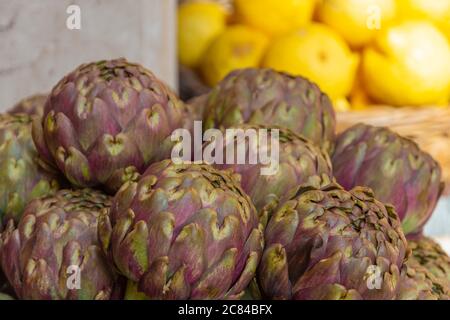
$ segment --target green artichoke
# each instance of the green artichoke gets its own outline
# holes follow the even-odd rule
[[[42,117],[46,100],[48,95],[37,94],[26,98],[20,101],[9,110],[8,111],[9,114],[14,114],[23,113],[27,114],[31,116],[35,115],[39,117]]]
[[[266,246],[258,270],[258,282],[263,298],[276,299],[320,300],[325,299],[395,299],[401,269],[408,254],[407,243],[402,231],[400,221],[393,207],[384,204],[374,199],[372,191],[368,188],[358,187],[349,192],[326,177],[311,179],[309,183],[299,186],[298,190],[284,204],[280,205],[269,221],[265,233]]]
[[[99,238],[118,271],[128,279],[126,298],[131,299],[234,299],[242,296],[247,286],[254,276],[263,249],[262,229],[255,209],[250,200],[229,175],[204,164],[174,164],[168,159],[149,167],[138,182],[126,182],[113,199],[110,212],[101,216],[99,227]]]
[[[16,229],[11,220],[0,238],[0,260],[6,276],[20,299],[47,300],[65,299],[86,300],[111,298],[115,283],[115,278],[98,243],[97,232],[98,219],[101,212],[108,209],[110,204],[109,197],[93,190],[85,189],[76,191],[60,190],[53,196],[33,200],[27,206]]]
[[[249,143],[245,143],[245,159],[247,159],[246,164],[226,164],[226,151],[227,145],[234,143],[235,145],[239,142],[238,133],[230,137],[226,138],[223,144],[223,164],[214,164],[219,169],[223,169],[230,170],[234,173],[238,174],[242,189],[249,195],[261,217],[265,219],[268,212],[279,204],[280,199],[300,184],[307,182],[310,177],[325,174],[332,177],[331,162],[328,155],[308,140],[296,134],[288,129],[276,126],[266,127],[258,125],[243,125],[231,128],[242,132],[242,138],[245,133],[255,132],[256,139],[261,138],[263,133],[259,130],[267,129],[267,141],[271,141],[273,130],[277,130],[275,138],[279,141],[277,156],[277,170],[272,174],[262,175],[262,169],[271,166],[260,162],[251,166],[248,162],[249,157],[255,157],[260,150],[255,150],[251,148]],[[269,156],[272,150],[276,151],[274,147],[269,143],[266,151]]]
[[[430,238],[422,235],[408,240],[408,245],[412,252],[412,259],[416,260],[419,264],[423,266],[435,277],[441,281],[450,289],[450,258],[440,245]]]
[[[441,170],[438,163],[429,155],[421,150],[414,142],[395,133],[386,128],[375,127],[363,124],[358,124],[343,132],[337,139],[334,153],[332,160],[334,174],[338,182],[347,190],[359,185],[367,186],[373,189],[376,197],[381,201],[393,204],[402,222],[405,234],[419,233],[434,210],[443,188],[441,180]]]
[[[26,204],[32,199],[55,193],[59,188],[59,178],[57,174],[44,166],[38,164],[38,155],[33,143],[31,132],[31,116],[24,114],[20,114],[14,115],[4,114],[0,116],[0,172],[2,172],[0,176],[0,230],[7,220],[12,219],[17,223]]]
[[[222,129],[245,123],[268,125],[278,125],[289,129],[307,138],[328,151],[332,149],[335,137],[335,115],[329,97],[321,91],[318,86],[301,77],[295,77],[268,69],[243,69],[232,72],[213,89],[208,95],[204,115],[204,125],[205,129],[212,127]]]
[[[33,127],[33,137],[40,155],[46,162],[56,165],[73,185],[80,187],[104,186],[108,191],[116,191],[124,181],[135,177],[137,172],[141,173],[152,163],[168,157],[175,142],[171,142],[172,131],[182,126],[183,104],[171,91],[148,70],[139,65],[130,63],[123,59],[103,61],[82,65],[65,77],[54,87],[47,100],[42,121],[35,121]]]

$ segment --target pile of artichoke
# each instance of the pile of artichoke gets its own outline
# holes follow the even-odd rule
[[[335,116],[330,100],[317,85],[305,79],[265,69],[246,69],[233,72],[209,92],[185,103],[150,71],[138,64],[117,59],[81,65],[58,82],[47,96],[38,95],[23,100],[0,117],[0,162],[3,173],[0,180],[0,299],[73,299],[77,300],[146,299],[339,299],[448,299],[450,286],[450,259],[437,243],[423,235],[422,230],[438,201],[442,187],[440,166],[413,142],[384,128],[358,125],[337,136],[335,132]],[[193,161],[175,162],[170,156],[178,142],[172,135],[177,129],[194,130],[195,121],[203,121],[203,129],[267,131],[270,138],[277,137],[279,145],[268,148],[278,153],[278,167],[273,175],[262,175],[263,164]],[[244,142],[226,135],[223,147]],[[245,157],[251,158],[253,150],[244,146]],[[200,146],[203,151],[211,147],[211,141]]]

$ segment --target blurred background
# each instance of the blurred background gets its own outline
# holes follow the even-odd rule
[[[435,212],[425,229],[425,233],[434,237],[450,253],[450,110],[449,106],[450,62],[450,0],[204,0],[200,1],[152,0],[0,0],[0,111],[6,110],[22,98],[33,94],[49,92],[54,84],[66,73],[82,63],[95,60],[122,57],[142,64],[150,69],[187,99],[206,92],[233,69],[248,67],[267,67],[306,77],[318,84],[333,100],[340,131],[358,122],[386,126],[414,140],[440,162],[447,186]],[[81,23],[78,27],[72,18],[78,13],[67,9],[72,5],[78,6]]]
[[[306,77],[318,84],[332,99],[337,115],[339,132],[359,122],[380,126],[387,126],[404,136],[414,139],[420,146],[440,162],[447,186],[434,214],[425,228],[425,233],[437,239],[446,250],[450,252],[450,113],[449,103],[450,81],[450,0],[218,0],[204,1],[182,0],[178,9],[178,56],[180,64],[180,94],[186,99],[206,92],[232,70],[247,67],[266,67]]]

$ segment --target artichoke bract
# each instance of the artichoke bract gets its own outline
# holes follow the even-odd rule
[[[182,126],[183,104],[169,89],[148,70],[139,65],[128,62],[124,59],[103,61],[82,65],[62,79],[52,90],[47,100],[42,120],[33,122],[33,137],[41,157],[50,164],[55,164],[73,185],[80,187],[104,186],[108,191],[116,191],[125,180],[135,177],[135,173],[141,173],[152,163],[169,157],[173,144],[171,137],[172,131]]]
[[[373,189],[376,197],[381,201],[393,204],[401,220],[405,234],[419,233],[434,210],[443,188],[441,180],[441,170],[439,164],[429,155],[421,150],[413,141],[398,135],[387,128],[358,124],[346,130],[338,136],[332,161],[334,174],[338,182],[347,190],[359,185],[367,186]]]
[[[31,124],[32,120],[30,116],[25,114],[17,114],[15,115],[3,114],[0,117],[0,170],[2,173],[0,176],[0,231],[8,219],[13,219],[18,222],[25,206],[29,201],[35,198],[52,194],[59,189],[60,176],[53,170],[45,166],[39,164],[38,154],[33,143],[31,132]]]
[[[331,102],[327,95],[320,90],[318,86],[304,78],[292,76],[269,69],[244,69],[233,71],[212,90],[207,94],[206,105],[204,115],[204,128],[217,128],[222,129],[245,123],[265,125],[276,125],[285,127],[309,139],[329,152],[332,149],[335,137],[335,115]]]
[[[400,221],[393,207],[384,204],[374,199],[372,191],[368,188],[358,187],[349,192],[326,177],[318,177],[306,184],[300,186],[287,202],[279,206],[269,221],[265,233],[266,246],[258,270],[258,284],[263,298],[276,299],[320,300],[327,299],[395,299],[401,268],[408,253],[406,240],[402,231]]]
[[[215,168],[229,170],[238,175],[243,190],[249,195],[261,217],[265,219],[272,209],[277,206],[281,199],[300,184],[307,182],[310,177],[324,174],[332,177],[331,162],[328,155],[313,143],[288,129],[275,126],[244,125],[229,128],[237,131],[232,135],[225,135],[223,146],[223,164],[214,164]],[[241,142],[244,146],[245,164],[237,164],[237,160],[230,164],[226,163],[226,150],[228,146],[237,146],[237,153]],[[272,151],[277,152],[276,157],[276,169],[272,168],[274,172],[263,175],[263,168],[270,169],[271,165],[275,168],[275,164],[268,163],[264,164],[259,154],[262,150],[269,158]],[[277,135],[273,137],[278,140],[278,146],[273,146],[270,142],[265,146],[259,144],[253,149],[249,143],[245,143],[245,137],[255,137],[255,141],[270,141],[275,129]],[[249,164],[249,159],[259,157],[257,164]]]
[[[20,101],[9,110],[7,111],[9,114],[13,114],[24,113],[32,116],[37,115],[35,116],[41,117],[43,113],[45,104],[48,95],[37,94],[26,98]]]
[[[76,191],[60,190],[53,196],[34,200],[28,204],[16,229],[11,220],[1,236],[0,241],[0,260],[6,276],[20,299],[45,300],[69,299],[78,300],[109,299],[113,293],[115,282],[114,274],[108,264],[105,256],[98,243],[97,232],[98,219],[101,211],[109,209],[110,201],[108,196],[94,190],[85,189]]]
[[[174,164],[168,159],[149,167],[138,182],[126,182],[113,199],[110,212],[101,216],[99,227],[99,237],[105,250],[119,272],[128,279],[126,299],[231,299],[240,297],[253,277],[261,255],[263,245],[262,230],[256,211],[249,198],[229,175],[205,164]]]

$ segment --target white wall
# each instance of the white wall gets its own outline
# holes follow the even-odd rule
[[[82,63],[123,56],[131,61],[138,62],[146,66],[174,88],[176,84],[176,69],[175,0],[0,0],[0,111],[4,111],[21,98],[39,92],[48,92],[61,77]],[[66,26],[66,21],[69,16],[65,9],[71,4],[79,5],[81,10],[81,30],[69,30]]]
[[[450,197],[442,197],[438,204],[436,209],[432,216],[426,225],[424,231],[425,234],[430,236],[437,240],[450,255]]]

